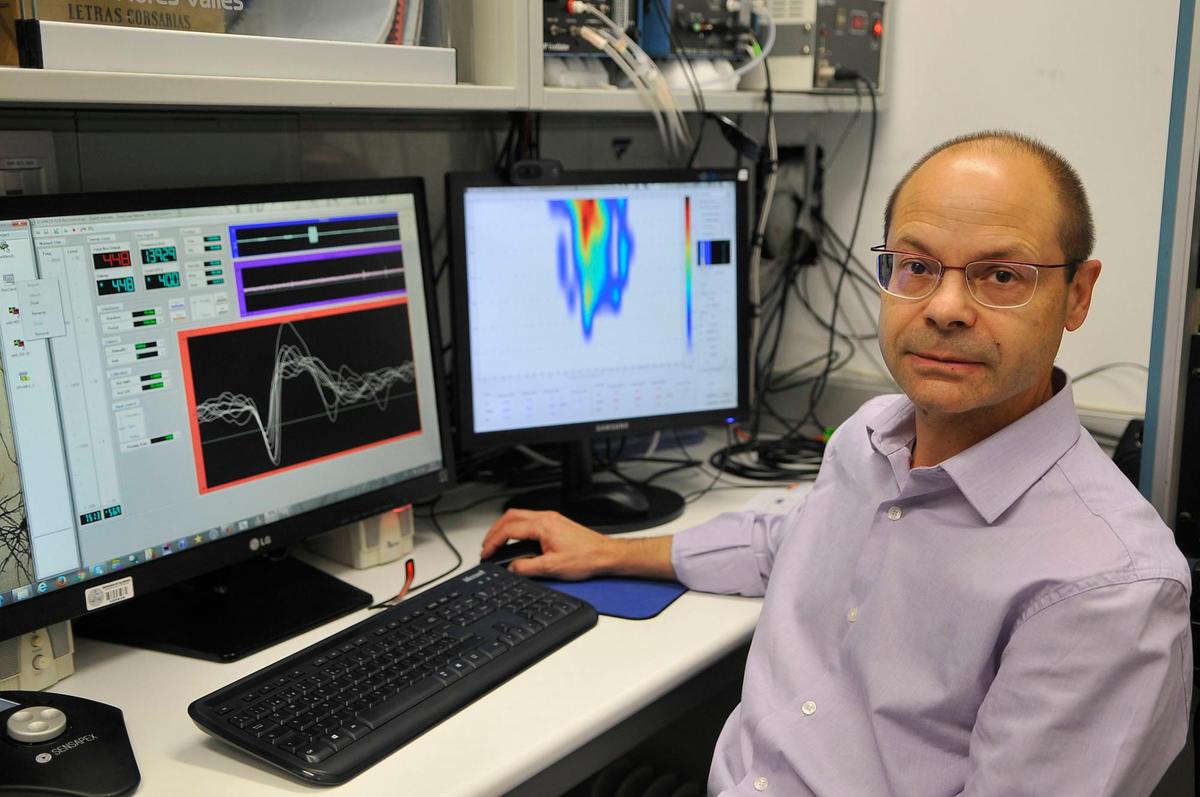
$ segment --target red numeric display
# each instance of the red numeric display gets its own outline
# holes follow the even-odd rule
[[[98,269],[124,267],[132,267],[131,253],[127,250],[118,251],[98,253],[93,253],[93,258],[94,268]]]

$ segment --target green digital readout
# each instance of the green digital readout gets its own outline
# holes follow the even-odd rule
[[[110,278],[97,281],[98,292],[100,296],[133,293],[136,289],[136,282],[133,276],[128,277]]]
[[[175,246],[157,246],[141,249],[141,257],[143,265],[151,265],[177,262],[177,250]]]
[[[178,271],[167,272],[154,274],[146,274],[144,277],[146,288],[149,290],[180,287],[181,283],[180,274]]]

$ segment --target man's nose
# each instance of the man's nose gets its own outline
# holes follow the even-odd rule
[[[924,314],[929,323],[943,329],[973,326],[977,316],[977,305],[969,289],[964,270],[957,268],[945,268],[939,285],[926,301]]]

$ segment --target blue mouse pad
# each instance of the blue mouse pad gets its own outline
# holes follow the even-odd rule
[[[538,579],[546,586],[588,602],[602,615],[636,620],[654,618],[688,589],[678,582],[671,582],[626,578],[606,577],[577,582]]]

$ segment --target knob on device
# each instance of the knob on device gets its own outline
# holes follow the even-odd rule
[[[22,709],[10,715],[6,723],[7,733],[10,739],[25,743],[38,743],[51,741],[61,735],[67,724],[66,716],[61,710],[48,706],[35,706]]]

